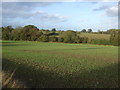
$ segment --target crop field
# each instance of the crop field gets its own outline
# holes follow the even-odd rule
[[[83,37],[88,37],[90,39],[105,39],[109,40],[110,38],[110,34],[98,34],[86,33],[81,33],[80,36]]]
[[[56,43],[35,42],[33,41],[3,41],[2,44],[3,59],[2,64],[3,62],[3,70],[9,72],[10,70],[10,72],[15,70],[13,77],[17,80],[18,80],[27,87],[42,88],[53,88],[57,87],[64,88],[102,88],[104,87],[109,88],[118,87],[118,48],[117,46],[97,45],[84,44]]]

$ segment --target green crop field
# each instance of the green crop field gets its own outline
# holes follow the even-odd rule
[[[90,39],[105,39],[109,40],[110,38],[110,34],[98,34],[86,33],[81,33],[80,36],[83,37],[88,37]]]
[[[45,88],[60,87],[69,88],[73,87],[80,88],[86,87],[90,88],[101,87],[118,87],[118,47],[114,46],[95,45],[85,44],[75,44],[53,43],[49,43],[26,41],[3,41],[2,50],[3,48],[3,70],[8,71],[10,70],[13,71],[15,70],[14,78],[15,78],[21,82],[28,87],[33,87],[37,88],[38,87]]]

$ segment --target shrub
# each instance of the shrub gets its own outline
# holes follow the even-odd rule
[[[43,35],[39,37],[38,40],[38,41],[47,42],[49,41],[49,36],[45,35]]]
[[[80,43],[80,37],[78,36],[76,36],[74,44],[75,43]]]
[[[58,42],[63,42],[64,40],[64,38],[60,37],[58,37]]]
[[[112,31],[110,38],[110,43],[111,41],[112,45],[116,46],[120,46],[120,31],[119,30],[116,30]]]
[[[23,40],[34,41],[38,38],[37,35],[39,30],[36,26],[32,25],[28,25],[24,27],[22,27],[24,28],[20,30],[20,39]]]
[[[87,43],[88,42],[88,38],[86,37],[80,37],[80,39],[79,43]]]
[[[7,27],[2,27],[2,39],[5,40],[11,40],[11,33],[13,29],[12,26],[5,26]]]
[[[68,43],[74,43],[77,35],[75,31],[67,30],[69,31],[64,32],[62,35],[62,36],[64,40],[63,42]]]
[[[14,29],[11,33],[11,37],[10,35],[11,40],[20,40],[20,31],[15,29],[15,31]]]
[[[57,42],[58,40],[58,38],[54,36],[50,36],[49,39],[49,41],[53,42]]]

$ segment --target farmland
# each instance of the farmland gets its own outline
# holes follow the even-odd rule
[[[80,36],[83,37],[88,37],[90,39],[108,39],[109,40],[110,39],[110,35],[108,34],[98,34],[86,33],[81,33]]]
[[[12,76],[16,79],[23,83],[26,87],[45,88],[49,88],[60,87],[69,88],[73,87],[80,88],[86,87],[90,88],[101,87],[118,87],[118,47],[116,46],[99,45],[81,44],[76,44],[66,43],[68,44],[62,43],[49,43],[33,41],[3,41],[3,70],[6,71],[14,71],[15,69],[15,74]]]
[[[119,88],[119,82],[118,78],[119,70],[119,54],[118,50],[120,46],[120,27],[118,27],[118,19],[117,15],[118,11],[118,2],[105,2],[111,0],[101,0],[101,2],[96,1],[95,3],[90,0],[86,0],[90,2],[86,2],[85,0],[78,0],[80,1],[72,0],[68,2],[63,0],[61,1],[55,0],[55,2],[45,2],[47,1],[39,2],[38,0],[35,2],[29,2],[28,0],[24,0],[24,2],[20,2],[20,0],[9,0],[1,2],[1,11],[0,9],[2,15],[1,20],[2,20],[0,28],[0,46],[1,69],[0,76],[1,83],[0,87],[4,89],[9,88]]]

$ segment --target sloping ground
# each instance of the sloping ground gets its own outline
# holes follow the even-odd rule
[[[63,74],[61,75],[56,72],[50,71],[49,72],[48,67],[46,70],[39,66],[39,69],[38,67],[34,67],[31,65],[22,64],[18,64],[13,61],[11,63],[11,60],[5,60],[4,58],[4,67],[6,63],[9,68],[10,66],[10,69],[6,68],[4,68],[6,71],[11,69],[16,68],[15,78],[20,81],[23,82],[22,85],[26,85],[29,88],[118,88],[118,70],[117,68],[118,64],[112,64],[105,67],[100,68],[98,69],[94,69],[90,71],[74,72],[74,73],[70,75],[71,74]],[[19,86],[19,88],[21,84],[18,84],[17,87]],[[13,83],[13,81],[12,82],[9,83]],[[13,86],[15,84],[11,85]]]
[[[53,87],[77,87],[75,88],[90,87],[94,88],[97,87],[107,87],[105,88],[114,87],[118,87],[118,52],[118,48],[114,46],[85,45],[81,44],[73,44],[53,43],[44,43],[38,42],[8,41],[4,41],[3,46],[3,70],[6,71],[10,71],[8,70],[14,71],[14,69],[16,69],[14,78],[15,76],[16,80],[18,80],[22,82],[28,87],[33,87],[37,88],[42,87],[42,88]]]
[[[2,72],[0,72],[0,90],[2,87]]]
[[[12,71],[14,72],[9,72],[11,71],[7,72],[4,71],[0,72],[0,73],[2,76],[2,88],[26,88],[25,84],[24,86],[22,81],[21,83],[20,81],[15,79],[14,76],[16,70]]]

